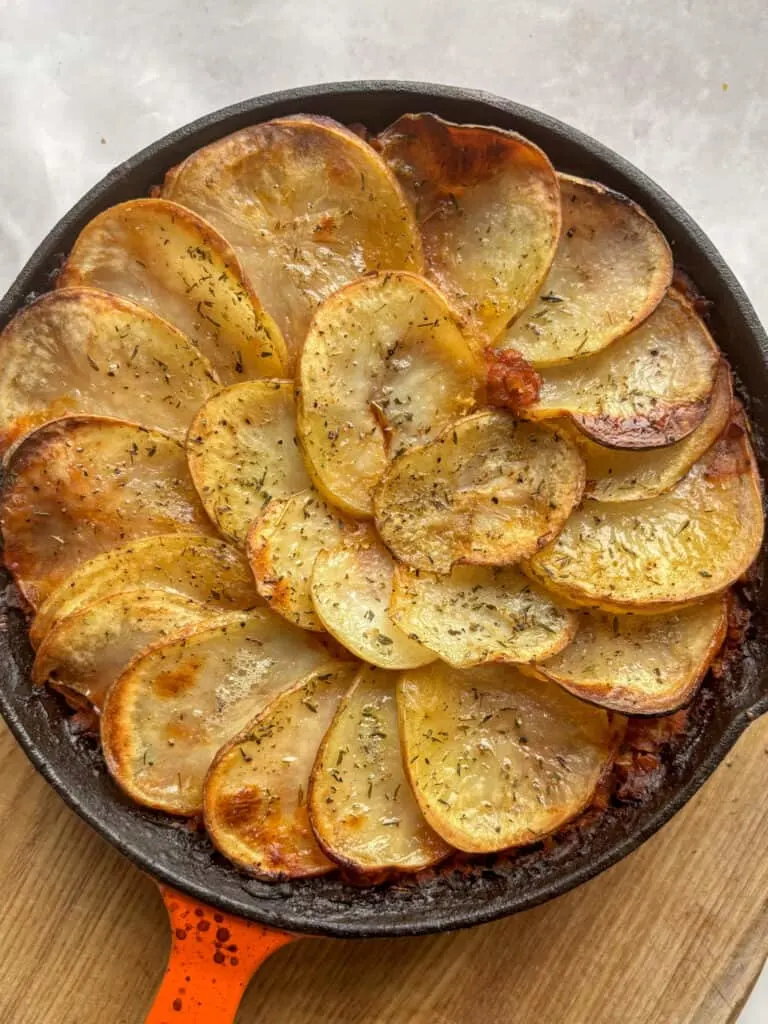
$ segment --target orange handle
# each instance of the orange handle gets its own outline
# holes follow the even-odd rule
[[[146,1024],[232,1024],[244,991],[255,971],[271,953],[299,936],[268,929],[238,917],[218,911],[165,886],[159,886],[170,919],[172,940],[168,965],[153,1005],[146,1019]]]

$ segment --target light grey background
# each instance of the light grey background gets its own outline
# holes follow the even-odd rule
[[[211,110],[249,96],[294,85],[351,78],[399,78],[428,80],[489,90],[539,108],[590,133],[634,162],[666,189],[699,221],[741,280],[764,321],[768,321],[768,11],[766,0],[581,0],[529,0],[524,5],[506,0],[389,0],[387,4],[349,0],[279,0],[252,2],[227,0],[0,0],[0,293],[54,222],[108,169],[168,131]],[[768,979],[765,972],[739,1024],[767,1024]]]

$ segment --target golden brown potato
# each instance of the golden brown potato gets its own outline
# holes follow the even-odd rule
[[[706,416],[720,363],[720,354],[705,326],[686,299],[678,292],[670,291],[652,315],[639,327],[601,352],[560,367],[552,367],[543,371],[538,400],[522,412],[529,419],[569,416],[581,430],[599,444],[619,448],[652,448],[673,444],[691,433]]]
[[[537,670],[544,676],[560,684],[576,696],[610,709],[631,715],[660,715],[676,710],[691,698],[721,646],[727,630],[727,600],[721,596],[716,596],[702,603],[661,615],[615,615],[597,612],[582,612],[577,636],[565,650],[538,665]]]
[[[31,430],[54,419],[73,414],[96,414],[128,419],[183,440],[195,409],[216,390],[210,365],[181,333],[152,313],[118,297],[90,289],[79,288],[46,294],[21,310],[0,335],[0,454]]]
[[[666,447],[642,450],[607,448],[592,441],[575,428],[572,436],[586,462],[586,496],[602,502],[621,502],[651,498],[673,487],[716,440],[725,428],[731,416],[732,394],[730,371],[723,360],[720,367],[707,413],[699,425],[684,439]]]
[[[388,273],[359,280],[330,298],[316,311],[301,356],[299,374],[301,394],[297,427],[309,470],[318,488],[334,503],[353,516],[371,516],[371,494],[392,459],[409,447],[421,443],[473,407],[481,376],[479,363],[444,297],[426,280],[411,274]]]
[[[80,234],[58,280],[57,287],[87,286],[124,296],[157,314],[182,331],[209,361],[223,385],[251,378],[281,376],[286,368],[286,349],[280,330],[259,302],[231,246],[210,224],[178,204],[155,198],[132,200],[107,209],[89,222]]]
[[[746,572],[758,553],[763,535],[763,516],[761,488],[749,440],[740,424],[734,423],[672,490],[648,500],[609,504],[588,502],[573,514],[558,537],[530,559],[525,566],[527,572],[557,594],[583,604],[613,609],[660,611],[721,592]]]
[[[187,453],[190,473],[205,508],[224,536],[241,545],[245,542],[249,527],[273,497],[286,497],[311,485],[297,446],[295,426],[294,386],[292,381],[262,380],[235,385],[218,393],[203,406],[193,420],[187,438]]]
[[[79,694],[100,712],[111,686],[135,656],[155,642],[162,640],[184,628],[204,621],[221,611],[194,600],[165,591],[148,588],[113,594],[88,604],[49,631],[39,649],[32,670],[32,681],[41,685],[48,681],[63,692]]]
[[[39,608],[30,628],[30,641],[36,649],[47,633],[69,616],[95,601],[132,589],[149,588],[205,604],[222,612],[249,609],[261,603],[245,558],[237,549],[213,537],[188,533],[155,535],[130,542],[87,561],[66,578],[48,597]]]
[[[672,280],[673,258],[665,238],[646,214],[628,198],[595,182],[561,174],[562,231],[551,269],[537,296],[495,343],[504,348],[514,348],[535,367],[545,367],[590,355],[603,349],[644,321],[659,303]]]
[[[476,332],[493,340],[534,298],[550,267],[560,235],[561,209],[558,179],[546,155],[530,141],[513,132],[486,126],[452,124],[432,114],[405,114],[378,137],[380,151],[398,179],[413,208],[422,235],[427,272],[434,281],[469,318]]]
[[[213,532],[187,472],[184,448],[168,436],[127,422],[99,417],[73,417],[52,422],[36,430],[13,452],[7,467],[0,496],[0,520],[4,542],[4,561],[30,606],[36,609],[52,590],[85,561],[135,538],[170,532]]]
[[[384,542],[399,559],[416,569],[447,573],[454,564],[509,565],[537,550],[560,530],[584,491],[584,463],[574,443],[556,428],[518,421],[510,412],[481,412],[456,422],[430,443],[408,451],[393,462],[375,496],[376,524]]]
[[[395,687],[398,674],[367,666],[360,673],[339,707],[321,745],[313,768],[308,802],[311,823],[319,843],[327,855],[343,866],[363,874],[376,875],[394,870],[405,872],[418,871],[443,859],[450,853],[450,847],[428,826],[414,797],[404,768],[399,732]]]
[[[204,778],[217,751],[246,725],[270,699],[329,658],[326,651],[307,633],[292,626],[264,607],[245,614],[225,613],[212,623],[192,627],[163,643],[156,644],[134,661],[110,689],[102,717],[101,732],[105,759],[112,775],[124,791],[138,803],[186,817],[202,812]]]
[[[399,716],[407,769],[417,799],[427,821],[449,844],[469,853],[487,853],[535,842],[578,815],[590,802],[602,776],[611,764],[621,727],[604,711],[574,698],[557,685],[525,676],[510,666],[483,666],[461,671],[438,662],[427,667],[402,673],[398,685]]]
[[[468,667],[489,662],[517,663],[538,661],[556,654],[572,640],[577,628],[577,615],[555,604],[550,596],[514,567],[456,566],[448,576],[410,569],[399,563],[395,569],[390,614],[397,625],[411,638],[416,640],[456,667]]]
[[[342,541],[344,535],[354,531],[356,526],[323,500],[315,490],[305,490],[285,499],[275,498],[269,503],[260,517],[253,522],[248,534],[246,552],[258,591],[274,611],[305,629],[321,631],[325,628],[313,607],[310,582],[316,557],[322,549],[333,548]]]
[[[318,845],[309,822],[307,794],[311,770],[320,744],[338,706],[358,670],[358,664],[330,662],[317,669],[286,692],[277,695],[246,727],[223,747],[214,760],[205,782],[204,803],[205,824],[212,841],[222,854],[246,872],[267,881],[323,875],[335,867]]]
[[[341,286],[369,271],[402,269],[420,272],[423,261],[420,238],[413,216],[397,182],[379,155],[366,143],[332,119],[310,115],[296,115],[252,126],[197,150],[167,176],[164,196],[194,210],[221,231],[237,252],[259,296],[283,331],[291,359],[296,358],[315,307]]]
[[[315,610],[322,624],[344,647],[363,660],[380,667],[393,669],[423,665],[435,659],[436,655],[407,636],[393,621],[389,612],[392,590],[394,562],[371,528],[361,529],[332,548],[320,552],[316,558],[311,580],[311,592]]]

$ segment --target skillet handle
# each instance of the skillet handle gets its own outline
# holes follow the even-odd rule
[[[146,1019],[146,1024],[233,1024],[241,998],[252,976],[265,959],[280,947],[300,937],[263,927],[235,916],[216,910],[161,884],[160,891],[169,916],[171,928],[171,948],[167,968],[153,1005]]]

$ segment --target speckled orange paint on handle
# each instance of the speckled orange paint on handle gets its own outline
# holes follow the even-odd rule
[[[264,960],[277,949],[299,937],[267,928],[209,907],[167,887],[159,886],[170,918],[172,943],[166,972],[152,1007],[146,1019],[146,1024],[233,1024],[241,998],[252,976]]]

